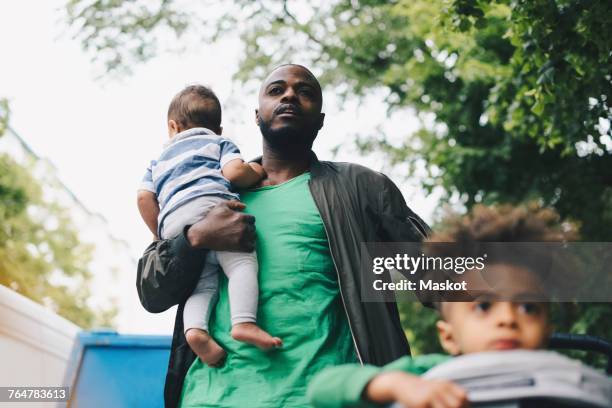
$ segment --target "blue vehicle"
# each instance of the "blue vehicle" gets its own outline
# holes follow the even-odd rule
[[[131,335],[121,335],[114,331],[80,332],[76,337],[63,385],[70,387],[70,399],[67,407],[95,408],[100,407],[126,408],[149,407],[163,407],[164,403],[163,394],[164,384],[170,351],[171,336]]]
[[[63,385],[70,387],[70,399],[67,406],[84,408],[111,407],[115,408],[164,407],[163,392],[171,344],[171,336],[131,335],[121,335],[114,331],[80,332],[76,337]],[[453,379],[467,388],[473,398],[473,407],[491,408],[546,407],[599,408],[609,406],[607,401],[612,401],[612,385],[609,380],[598,378],[596,373],[583,368],[580,376],[588,387],[584,390],[572,390],[568,381],[556,383],[557,378],[546,371],[567,372],[563,358],[548,355],[542,352],[525,352],[534,356],[541,354],[540,365],[546,369],[537,376],[538,372],[533,366],[538,360],[523,364],[517,358],[520,353],[505,352],[491,359],[476,356],[477,364],[463,363],[456,359],[438,378]],[[612,371],[612,348],[610,343],[591,336],[555,334],[551,341],[551,349],[579,349],[604,353],[609,357],[607,371],[609,375]],[[524,373],[516,369],[517,362],[525,368]],[[561,365],[559,370],[555,369],[556,358]],[[510,358],[506,363],[500,360],[500,356]],[[483,375],[482,370],[485,365],[487,374]]]

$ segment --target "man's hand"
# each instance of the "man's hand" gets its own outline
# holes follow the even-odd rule
[[[397,402],[404,407],[409,408],[465,408],[469,407],[469,403],[467,399],[467,393],[459,386],[449,381],[431,380],[427,380],[402,372],[388,372],[379,375],[370,382],[364,391],[366,399],[373,402],[382,403]]]
[[[237,201],[228,201],[219,204],[208,213],[205,218],[191,226],[187,231],[187,238],[192,247],[196,248],[226,251],[233,251],[250,252],[255,249],[255,217],[241,212],[246,206],[242,203]]]

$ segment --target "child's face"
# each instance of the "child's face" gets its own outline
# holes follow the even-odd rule
[[[549,309],[547,303],[512,300],[524,298],[526,283],[533,279],[533,274],[521,267],[506,265],[493,265],[498,276],[505,275],[512,277],[511,282],[504,286],[505,292],[502,297],[503,301],[496,301],[492,298],[471,302],[443,302],[441,306],[444,319],[437,323],[441,343],[448,353],[455,355],[487,351],[519,349],[539,349],[545,346],[550,335],[549,316]]]

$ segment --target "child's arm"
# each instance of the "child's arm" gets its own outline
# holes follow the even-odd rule
[[[222,171],[223,176],[228,179],[231,183],[240,188],[246,188],[255,184],[264,177],[266,174],[262,166],[257,163],[247,163],[240,159],[235,159],[228,162],[223,166]]]
[[[427,408],[431,407],[442,408],[464,408],[469,406],[466,392],[457,385],[449,381],[432,380],[428,380],[400,371],[392,371],[379,374],[371,380],[365,388],[363,394],[363,399],[369,401],[379,404],[397,402],[406,407],[420,407]]]
[[[158,216],[160,211],[158,202],[156,196],[153,192],[145,190],[139,190],[137,196],[137,203],[139,211],[141,215],[147,226],[153,234],[155,240],[159,239],[157,235],[158,221]]]
[[[447,360],[448,356],[430,355],[413,358],[409,357],[400,358],[384,367],[377,367],[369,365],[348,364],[327,368],[313,378],[308,387],[308,396],[311,404],[316,408],[371,407],[380,406],[397,401],[407,407],[433,407],[434,400],[441,407],[466,407],[467,400],[465,392],[455,384],[448,382],[425,380],[409,372],[420,375],[439,363]]]

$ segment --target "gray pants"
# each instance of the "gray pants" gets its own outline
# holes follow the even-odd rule
[[[220,251],[209,251],[203,271],[193,292],[186,302],[183,313],[184,329],[185,333],[189,328],[197,328],[208,331],[208,322],[213,304],[218,292],[218,275],[220,266],[228,279],[228,290],[232,325],[248,322],[256,323],[256,317],[259,291],[257,278],[258,268],[256,253]],[[181,233],[186,225],[190,225],[200,220],[216,205],[226,200],[218,197],[205,197],[192,200],[178,208],[166,217],[162,226],[161,238],[166,239],[174,237]]]

